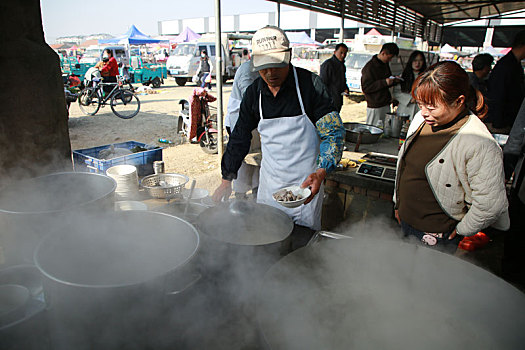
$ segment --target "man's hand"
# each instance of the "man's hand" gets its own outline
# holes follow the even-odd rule
[[[215,191],[212,196],[212,200],[215,202],[220,202],[224,200],[226,200],[230,197],[232,190],[232,186],[231,181],[230,181],[223,179],[220,185],[219,186]]]
[[[394,84],[395,80],[396,79],[387,78],[385,79],[388,86],[392,86]]]
[[[457,233],[456,228],[450,235],[448,238],[450,240],[454,239],[456,237]]]
[[[311,200],[312,201],[315,196],[319,191],[320,187],[326,176],[326,170],[322,168],[316,170],[316,172],[309,175],[306,180],[302,183],[301,188],[303,188],[310,187],[311,191],[312,192],[310,196],[304,203],[304,204],[308,204]]]

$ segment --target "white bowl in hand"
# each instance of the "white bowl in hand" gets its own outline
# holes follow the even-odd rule
[[[274,200],[283,206],[287,208],[294,208],[298,207],[304,203],[308,199],[311,194],[310,188],[302,188],[299,186],[295,185],[293,186],[289,186],[282,189],[273,194]],[[298,197],[301,199],[291,200],[277,200],[276,195],[283,191],[288,191],[292,192],[293,196]]]

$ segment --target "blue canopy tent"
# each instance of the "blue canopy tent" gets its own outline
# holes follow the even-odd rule
[[[110,44],[133,45],[140,45],[154,43],[158,43],[162,41],[158,39],[154,39],[149,36],[144,34],[137,29],[133,24],[130,28],[124,35],[115,38],[98,40],[98,44]]]

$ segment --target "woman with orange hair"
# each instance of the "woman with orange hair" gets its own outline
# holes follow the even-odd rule
[[[467,73],[456,63],[451,61],[446,61],[435,64],[417,78],[412,88],[412,95],[418,104],[420,109],[411,124],[405,142],[399,152],[394,200],[396,216],[406,236],[416,236],[423,244],[439,247],[453,253],[464,236],[470,236],[491,225],[500,229],[508,229],[509,222],[507,209],[508,205],[505,188],[502,151],[481,120],[485,116],[487,109],[481,93],[470,86]]]

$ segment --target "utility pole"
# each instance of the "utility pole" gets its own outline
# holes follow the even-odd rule
[[[222,37],[221,28],[221,17],[220,0],[215,0],[215,13],[216,21],[215,19],[216,27],[216,75],[217,97],[217,108],[218,146],[218,156],[219,168],[221,162],[222,156],[224,152],[223,135],[223,106],[222,95],[223,91],[222,87],[223,77],[222,70],[223,64],[223,58],[222,45],[221,41]]]

